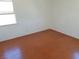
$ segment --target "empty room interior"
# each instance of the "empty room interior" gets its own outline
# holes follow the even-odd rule
[[[0,0],[0,59],[79,59],[79,1],[77,0]]]

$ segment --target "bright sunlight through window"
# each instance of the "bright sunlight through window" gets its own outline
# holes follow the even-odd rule
[[[13,7],[12,0],[0,0],[0,27],[2,25],[15,24],[16,22],[15,14],[14,11]]]

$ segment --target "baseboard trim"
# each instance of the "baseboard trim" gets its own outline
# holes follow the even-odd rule
[[[77,38],[68,34],[65,34],[65,33],[55,29],[49,29],[49,30],[57,32],[67,36],[72,38],[77,39],[79,40],[79,38]]]
[[[59,31],[54,29],[48,28],[50,29],[45,29],[40,31],[34,32],[30,34],[23,35],[14,37],[15,38],[11,38],[6,40],[0,41],[0,43],[3,42],[10,41],[10,40],[18,38],[27,36],[31,35],[42,32],[49,31],[53,31],[61,34],[69,37],[75,39],[79,40],[79,39],[72,36]]]

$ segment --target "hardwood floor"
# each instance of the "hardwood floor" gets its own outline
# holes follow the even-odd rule
[[[74,59],[78,58],[79,59],[79,40],[68,36],[61,33],[57,32],[53,30],[48,30],[44,31],[33,34],[26,36],[21,37],[6,41],[0,43],[0,59]]]

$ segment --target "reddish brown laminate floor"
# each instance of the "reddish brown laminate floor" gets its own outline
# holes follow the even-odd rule
[[[47,30],[45,31],[44,31],[37,33],[26,36],[21,37],[13,39],[8,41],[2,42],[0,44],[0,59],[77,59],[74,57],[76,57],[79,59],[79,57],[76,56],[78,56],[79,56],[79,54],[77,55],[77,54],[79,51],[79,40],[68,36],[52,30]]]

